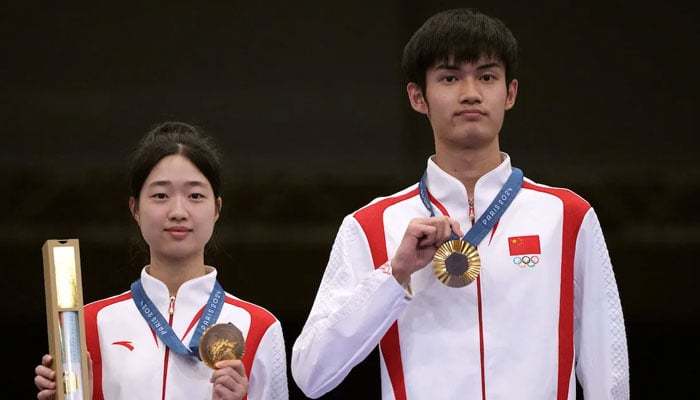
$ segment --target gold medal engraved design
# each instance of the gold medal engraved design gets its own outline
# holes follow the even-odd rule
[[[233,323],[219,323],[213,325],[205,330],[200,338],[199,347],[199,351],[200,357],[204,363],[212,369],[216,369],[215,364],[220,361],[225,360],[238,360],[242,358],[245,350],[245,341],[241,331]]]
[[[448,286],[458,288],[466,286],[475,280],[479,276],[481,262],[480,257],[476,248],[468,242],[461,240],[451,240],[442,244],[435,253],[433,260],[434,273],[441,282]]]

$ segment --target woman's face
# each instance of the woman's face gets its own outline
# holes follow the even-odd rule
[[[178,260],[184,260],[196,257],[203,259],[205,246],[212,236],[215,223],[219,216],[220,200],[216,198],[210,183],[197,167],[187,158],[181,155],[171,155],[160,160],[152,170],[144,182],[137,204],[131,201],[130,207],[145,240],[150,248],[151,258]]]

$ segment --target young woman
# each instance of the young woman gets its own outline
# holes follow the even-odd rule
[[[150,251],[150,263],[142,269],[140,278],[124,293],[87,304],[84,309],[87,347],[91,362],[93,399],[161,399],[176,400],[288,399],[285,347],[280,321],[266,309],[242,300],[223,290],[217,279],[217,269],[205,264],[204,254],[222,207],[219,157],[211,139],[192,126],[181,122],[164,122],[148,132],[134,152],[131,167],[131,194],[129,208]],[[199,337],[215,323],[233,323],[245,340],[245,351],[240,359],[230,359],[208,364],[200,360],[198,351]],[[56,372],[52,369],[53,357],[45,355],[36,370],[35,382],[40,400],[54,399],[56,391]]]

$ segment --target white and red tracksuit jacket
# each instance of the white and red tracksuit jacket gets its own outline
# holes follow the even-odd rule
[[[210,381],[213,370],[194,357],[177,354],[166,347],[141,315],[132,298],[131,291],[122,294],[87,304],[84,309],[87,347],[93,363],[94,400],[212,400],[212,385]],[[226,293],[225,302],[217,322],[231,322],[241,330],[246,341],[245,353],[242,359],[249,379],[249,388],[247,396],[248,400],[288,399],[285,346],[280,322],[267,310]],[[144,290],[161,314],[171,322],[172,329],[187,347],[212,290],[217,274],[216,269],[209,267],[210,272],[203,276],[186,282],[179,288],[170,313],[171,301],[166,285],[148,274],[146,266],[141,273],[141,280]]]
[[[405,291],[383,266],[393,256],[411,219],[430,215],[420,199],[417,184],[388,197],[379,198],[344,219],[335,240],[329,260],[307,322],[293,347],[291,370],[296,383],[310,398],[317,398],[335,388],[378,344],[380,348],[382,399],[499,400],[574,400],[577,376],[587,399],[629,399],[627,343],[620,299],[606,244],[595,212],[585,200],[569,190],[541,185],[526,178],[522,188],[502,217],[478,247],[481,260],[480,278],[464,288],[447,287],[436,278],[431,264],[411,275],[412,296]],[[427,186],[436,214],[448,214],[459,221],[464,233],[471,227],[466,188],[428,159]],[[498,193],[512,171],[509,157],[503,152],[504,162],[477,181],[474,192],[476,221]]]

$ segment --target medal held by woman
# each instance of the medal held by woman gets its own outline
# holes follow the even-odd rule
[[[199,346],[199,351],[200,357],[205,364],[214,370],[217,362],[225,360],[240,360],[243,356],[245,349],[245,342],[241,330],[231,323],[217,323],[208,328],[201,336]]]

